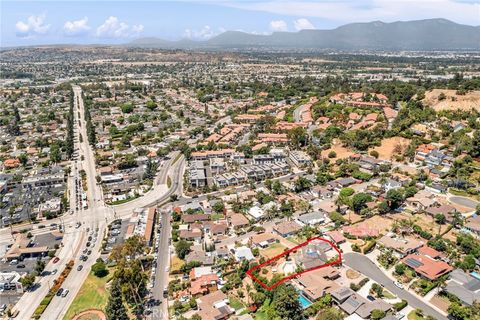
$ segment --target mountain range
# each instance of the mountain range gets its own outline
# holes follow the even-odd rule
[[[296,32],[275,32],[269,35],[260,35],[237,31],[227,31],[205,41],[197,41],[186,39],[175,41],[164,40],[157,38],[139,38],[125,45],[133,47],[158,48],[173,49],[224,49],[247,48],[307,49],[367,50],[480,50],[480,26],[473,26],[458,24],[448,20],[439,18],[433,19],[386,23],[379,21],[364,23],[355,23],[347,24],[331,30],[303,30]]]

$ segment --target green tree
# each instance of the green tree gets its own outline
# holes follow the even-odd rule
[[[352,208],[354,211],[354,212],[358,213],[362,210],[366,203],[372,201],[372,197],[369,194],[365,193],[356,193],[352,198]]]
[[[344,316],[340,310],[339,310],[335,307],[330,307],[327,309],[321,310],[318,315],[316,319],[319,320],[343,320],[344,318]]]
[[[299,320],[303,319],[302,308],[299,302],[298,297],[298,292],[293,286],[281,284],[275,288],[275,291],[273,297],[273,306],[276,312],[280,319],[291,320]]]
[[[20,282],[25,289],[28,289],[32,287],[35,281],[35,274],[33,273],[28,273],[28,274],[21,278],[20,281]]]
[[[223,202],[224,201],[218,201],[212,206],[213,210],[217,213],[223,213],[225,208],[225,206]]]
[[[435,222],[439,224],[445,224],[446,222],[446,218],[444,214],[443,214],[440,213],[435,215]]]
[[[127,314],[127,311],[124,305],[123,300],[122,292],[120,282],[119,280],[115,279],[112,284],[108,301],[105,311],[106,317],[109,320],[128,320],[129,318]]]
[[[92,271],[94,274],[96,276],[100,278],[105,277],[109,272],[104,262],[100,257],[93,266],[92,264]]]
[[[462,306],[459,302],[455,302],[451,304],[450,305],[447,310],[449,315],[452,319],[459,320],[463,320],[470,319],[471,315],[471,310],[467,307]]]
[[[121,106],[121,111],[124,113],[132,113],[134,109],[134,107],[132,103],[126,103]]]
[[[404,274],[406,269],[406,265],[402,263],[400,263],[395,266],[395,273],[399,275],[403,275]]]
[[[175,244],[175,248],[177,256],[181,259],[184,259],[186,255],[190,252],[190,248],[192,245],[192,243],[184,240],[180,240]]]
[[[386,199],[387,203],[388,201],[389,206],[391,209],[395,209],[398,208],[403,201],[404,199],[403,193],[399,189],[395,188],[396,189],[391,189],[387,192]]]

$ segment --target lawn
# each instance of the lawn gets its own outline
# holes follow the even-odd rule
[[[269,248],[265,249],[260,252],[261,255],[268,259],[272,258],[284,252],[285,248],[282,244],[278,243],[273,243]]]
[[[177,272],[182,268],[185,263],[185,262],[176,256],[173,256],[171,260],[171,273],[173,273]]]
[[[215,220],[214,221],[218,220],[223,219],[225,218],[224,214],[211,214],[210,216],[211,220]]]
[[[422,315],[417,314],[416,310],[412,310],[408,315],[408,317],[407,315],[408,320],[422,320],[427,318]]]
[[[241,301],[236,298],[229,298],[230,306],[236,310],[237,310],[241,309],[245,307]]]
[[[72,319],[75,315],[83,311],[91,309],[96,309],[103,310],[106,306],[108,298],[108,293],[106,289],[106,285],[108,281],[112,278],[114,271],[111,269],[109,269],[109,275],[102,278],[98,278],[91,272],[88,276],[67,312],[65,316],[64,315],[64,320],[68,320]]]

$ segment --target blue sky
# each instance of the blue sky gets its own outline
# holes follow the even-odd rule
[[[445,18],[460,23],[472,25],[480,25],[480,0],[338,0],[248,0],[144,1],[47,1],[43,0],[29,1],[18,0],[14,1],[0,0],[1,33],[0,46],[72,43],[79,44],[104,43],[124,43],[140,37],[157,37],[172,40],[187,38],[198,40],[205,40],[227,30],[239,30],[252,33],[266,34],[276,31],[295,31],[303,29],[328,29],[352,22],[365,22],[379,20],[386,22],[432,18]]]

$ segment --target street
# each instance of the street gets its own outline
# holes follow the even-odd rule
[[[346,253],[343,255],[344,259],[344,264],[357,271],[380,284],[401,299],[405,299],[412,308],[419,308],[424,311],[424,313],[433,317],[436,319],[440,319],[447,320],[447,318],[428,304],[413,295],[407,291],[399,288],[395,286],[393,281],[385,275],[383,271],[378,268],[368,257],[358,253]]]

